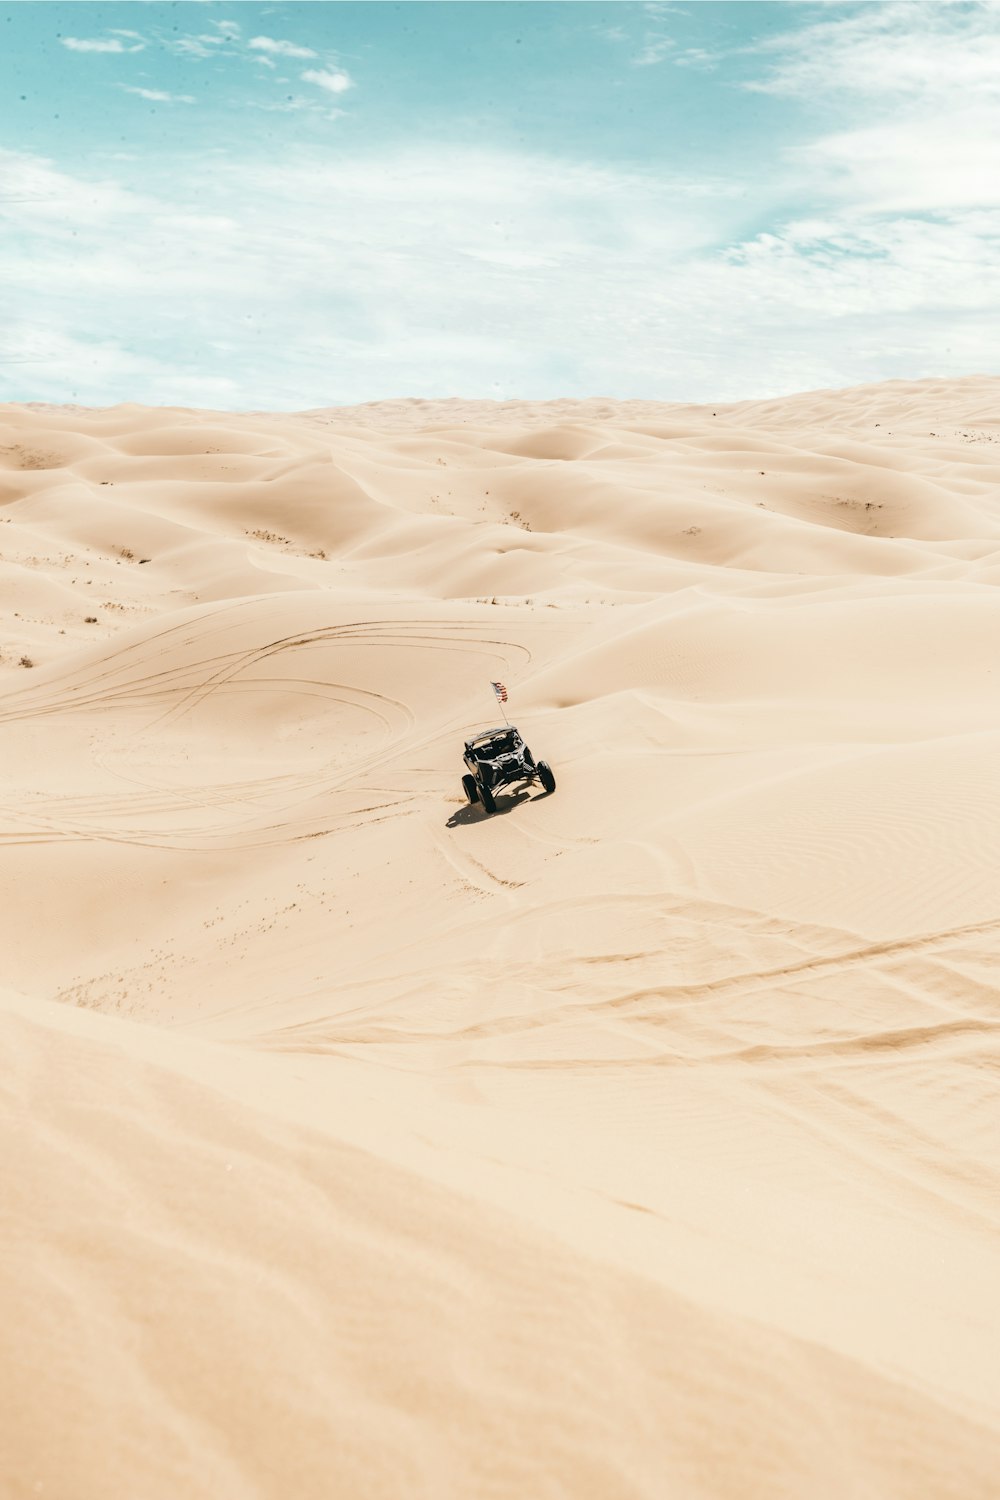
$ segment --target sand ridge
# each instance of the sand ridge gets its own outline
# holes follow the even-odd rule
[[[23,1494],[696,1496],[990,1496],[1000,1461],[998,1339],[1000,750],[1000,380],[880,385],[721,408],[629,402],[397,402],[284,416],[135,408],[0,408],[0,942],[11,1235],[2,1300],[10,1347],[0,1440],[6,1493]],[[511,715],[558,776],[555,796],[511,796],[489,822],[461,795],[461,738],[498,719],[489,680],[508,683]]]

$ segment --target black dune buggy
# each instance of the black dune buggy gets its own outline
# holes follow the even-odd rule
[[[464,743],[464,761],[468,771],[461,780],[469,803],[480,802],[488,815],[496,811],[495,793],[501,788],[520,782],[540,782],[546,794],[555,790],[555,779],[551,769],[545,761],[536,762],[515,726],[505,726],[483,731]]]

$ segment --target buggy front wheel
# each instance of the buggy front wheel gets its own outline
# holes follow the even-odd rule
[[[478,799],[478,790],[476,780],[472,775],[467,774],[462,776],[462,783],[467,799],[470,804],[475,804]]]
[[[484,810],[487,815],[492,815],[496,809],[496,802],[492,790],[484,785],[477,788]]]
[[[555,789],[556,784],[554,775],[548,764],[544,760],[536,763],[538,777],[546,794],[551,794]]]

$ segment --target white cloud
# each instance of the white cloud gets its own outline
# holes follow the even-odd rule
[[[344,116],[347,112],[338,108],[332,108],[312,97],[297,95],[274,100],[248,101],[248,107],[269,113],[290,114],[309,114],[322,119],[335,120]]]
[[[725,400],[824,385],[995,369],[996,275],[1000,242],[1000,5],[907,5],[886,0],[876,6],[788,7],[787,31],[741,51],[759,75],[743,86],[794,103],[792,126],[748,200],[746,178],[619,170],[527,152],[436,146],[338,159],[317,148],[267,159],[164,157],[159,181],[150,180],[151,157],[107,164],[114,177],[70,173],[53,162],[0,150],[0,326],[31,363],[0,368],[10,399],[72,399],[86,371],[88,400],[203,401],[238,407],[304,406],[398,394],[642,395]],[[333,118],[351,77],[330,57],[299,75],[312,89],[255,87],[254,109]],[[234,23],[210,23],[214,34],[165,40],[191,57],[218,57],[221,47],[271,69],[298,55],[274,37],[241,42]],[[713,66],[724,54],[669,47],[662,6],[640,24],[648,65]],[[77,50],[122,51],[136,38],[114,35]],[[137,96],[168,102],[159,90],[134,87]]]
[[[275,39],[265,36],[258,36],[251,39],[247,44],[250,49],[274,55],[300,59],[314,58],[318,55],[313,49],[296,44],[286,40]]]
[[[664,37],[648,36],[645,41],[641,52],[632,59],[634,66],[649,66],[658,64],[673,51],[676,45],[672,38]]]
[[[263,111],[273,113],[296,113],[305,111],[316,112],[321,108],[313,101],[302,96],[298,96],[271,102],[267,101],[250,101],[250,107]]]
[[[1000,205],[1000,3],[911,4],[904,0],[885,0],[882,4],[857,6],[770,38],[749,50],[764,60],[765,73],[743,85],[752,90],[807,102],[851,122],[785,148],[790,187],[801,197],[826,202],[852,223],[862,216],[946,216],[957,212]]]
[[[0,369],[9,364],[19,367],[22,378],[30,381],[39,401],[74,402],[83,405],[109,405],[119,399],[112,393],[129,390],[163,391],[162,404],[231,407],[239,402],[239,385],[224,375],[203,375],[196,370],[180,371],[169,360],[129,348],[128,338],[92,329],[73,332],[57,324],[33,320],[29,323],[15,322],[5,330]]]
[[[0,197],[1,202],[0,275],[5,329],[34,330],[33,363],[0,368],[8,399],[133,400],[289,408],[402,394],[636,395],[719,400],[898,376],[958,373],[995,366],[993,281],[1000,243],[1000,211],[958,209],[936,216],[872,217],[836,203],[747,239],[739,234],[740,200],[730,183],[707,195],[701,181],[606,169],[533,154],[443,147],[385,152],[343,161],[315,148],[278,161],[171,161],[153,183],[147,162],[130,167],[141,186],[65,172],[51,162],[0,151]]]
[[[98,39],[81,39],[73,37],[66,37],[61,39],[63,45],[73,51],[84,53],[124,54],[142,51],[146,44],[140,40],[132,45],[126,45],[119,35]]]
[[[827,315],[838,320],[869,319],[881,324],[887,318],[926,315],[929,309],[948,308],[953,317],[982,311],[990,296],[982,280],[1000,248],[1000,211],[989,215],[964,215],[932,221],[903,218],[887,222],[802,221],[788,224],[780,234],[764,234],[728,253],[724,260],[739,271],[752,298],[763,292],[772,297],[780,283],[783,304],[799,316]]]
[[[975,0],[971,3],[915,4],[908,0],[883,0],[879,4],[854,7],[849,12],[774,36],[750,49],[772,60],[766,76],[744,85],[756,91],[810,99],[822,95],[866,96],[875,101],[918,99],[924,104],[959,95],[966,101],[976,96],[1000,100],[1000,7],[992,0]]]
[[[200,60],[217,55],[215,48],[222,38],[212,37],[207,39],[191,36],[175,38],[168,43],[170,49],[182,55],[193,57]]]
[[[64,171],[49,159],[0,148],[0,215],[5,213],[4,199],[22,199],[16,217],[6,214],[10,231],[20,230],[28,239],[58,237],[75,227],[99,237],[103,225],[114,226],[113,234],[117,234],[134,218],[141,219],[149,213],[153,199],[119,182],[94,175],[77,175]]]
[[[165,91],[145,88],[138,86],[120,85],[123,91],[136,95],[148,101],[159,102],[173,102],[191,104],[196,102],[195,96],[186,95],[176,95]]]
[[[304,71],[301,75],[302,80],[315,85],[327,91],[338,95],[353,87],[353,81],[345,71],[338,69],[317,70],[312,69]]]
[[[241,29],[238,23],[231,21],[213,21],[209,22],[215,31],[178,35],[163,32],[159,35],[162,44],[179,55],[200,60],[215,57],[228,48],[240,46]]]
[[[1000,206],[1000,121],[991,110],[956,106],[943,118],[935,113],[913,117],[897,112],[892,119],[860,124],[857,128],[834,132],[785,152],[788,162],[801,171],[811,190],[853,210],[885,214],[922,212],[939,213],[956,208]]]
[[[693,47],[684,49],[676,54],[672,60],[676,66],[696,68],[707,70],[716,67],[720,59],[719,54],[714,54],[702,48]]]

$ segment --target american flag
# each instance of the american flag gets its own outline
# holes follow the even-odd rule
[[[508,702],[508,694],[506,686],[501,682],[492,680],[491,685],[498,700],[502,704]]]

